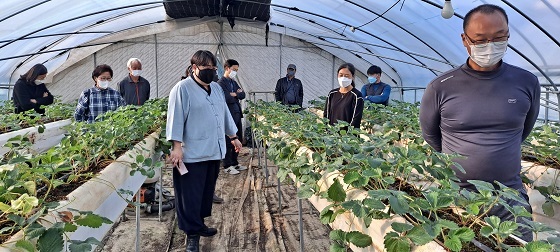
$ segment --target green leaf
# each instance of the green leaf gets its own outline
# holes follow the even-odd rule
[[[338,180],[339,179],[335,179],[333,184],[329,187],[328,192],[327,190],[329,199],[335,202],[341,202],[345,201],[346,197],[346,193],[343,188],[341,184]]]
[[[73,243],[69,245],[69,248],[71,252],[89,252],[93,249],[92,248],[91,244],[85,243]]]
[[[44,133],[45,129],[45,126],[43,125],[39,125],[38,128],[38,133]]]
[[[468,242],[475,238],[475,234],[470,228],[464,227],[461,228],[456,230],[454,230],[450,232],[453,236],[458,237],[461,241],[466,242]]]
[[[333,245],[332,243],[329,249],[330,252],[346,252],[346,248],[343,246],[337,243],[333,243]]]
[[[407,203],[405,198],[401,196],[398,197],[398,198],[394,196],[390,196],[388,199],[390,204],[391,209],[397,214],[404,214],[408,212],[409,208],[408,203]]]
[[[406,223],[393,222],[392,224],[391,222],[391,226],[393,230],[399,233],[402,233],[411,230],[414,226],[410,224]]]
[[[542,241],[533,241],[526,244],[525,247],[529,252],[548,252],[553,251],[551,245]]]
[[[367,198],[363,200],[364,207],[365,206],[371,208],[371,209],[382,210],[386,208],[386,206],[381,200],[377,200],[369,198]]]
[[[342,207],[344,208],[352,211],[356,217],[361,218],[362,218],[367,215],[363,207],[362,206],[361,202],[356,200],[351,200],[353,201],[348,201],[341,204]]]
[[[0,211],[2,212],[6,212],[11,208],[10,205],[8,205],[4,203],[0,202]]]
[[[512,221],[505,221],[501,223],[500,224],[498,230],[499,234],[504,237],[509,235],[513,233],[518,228],[518,224]]]
[[[352,184],[352,183],[360,178],[360,174],[358,172],[354,171],[349,171],[344,177],[344,182],[347,184]]]
[[[28,252],[33,252],[35,251],[35,247],[34,244],[27,240],[18,240],[15,245],[18,248],[20,248]]]
[[[328,207],[321,211],[320,216],[321,223],[326,224],[333,223],[336,217],[334,214],[334,211],[330,210]]]
[[[59,252],[63,250],[64,246],[62,231],[58,229],[51,229],[53,228],[49,229],[40,236],[37,242],[37,247],[39,251],[44,252]]]
[[[110,224],[113,222],[108,219],[95,214],[88,214],[84,216],[79,217],[81,218],[77,220],[76,219],[75,223],[80,226],[85,226],[93,228],[98,228],[103,224]]]
[[[302,185],[298,190],[297,192],[298,198],[303,199],[307,199],[311,197],[314,193],[311,187],[307,185]]]
[[[346,232],[345,232],[341,230],[331,230],[329,234],[329,238],[332,240],[337,241],[346,241]]]
[[[44,227],[37,223],[32,223],[32,224],[28,226],[25,230],[26,238],[29,239],[33,239],[38,237],[42,235],[46,231],[45,227]]]
[[[144,162],[145,157],[144,156],[139,154],[139,155],[136,156],[136,163],[140,164]]]
[[[474,185],[479,192],[486,191],[493,191],[495,190],[493,185],[490,183],[485,181],[475,180],[466,180],[470,183]]]
[[[78,227],[72,223],[68,222],[66,224],[65,222],[64,231],[67,232],[74,232],[76,231]]]
[[[492,228],[488,226],[485,226],[480,229],[480,235],[481,233],[484,237],[488,237],[494,233]]]
[[[552,202],[548,201],[546,201],[546,202],[542,204],[542,209],[545,214],[550,217],[553,217],[555,213],[554,212],[554,204]]]
[[[360,248],[364,248],[371,245],[372,244],[372,240],[370,236],[357,231],[352,231],[346,234],[346,240],[351,243]]]
[[[398,234],[394,233],[395,232],[391,232],[387,234],[386,235],[384,241],[385,248],[387,249],[387,252],[409,252],[411,249],[410,243],[406,240],[406,238],[399,237]]]
[[[462,245],[460,239],[457,237],[448,237],[448,238],[444,243],[444,245],[448,248],[453,251],[460,251],[462,247]]]
[[[423,226],[415,226],[404,236],[410,239],[414,244],[419,245],[423,245],[428,243],[434,239],[435,238],[431,236],[421,227]]]

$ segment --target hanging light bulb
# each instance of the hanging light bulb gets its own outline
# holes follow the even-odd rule
[[[441,16],[446,19],[447,19],[451,18],[454,14],[454,11],[451,2],[451,0],[445,0],[445,2],[441,12]]]

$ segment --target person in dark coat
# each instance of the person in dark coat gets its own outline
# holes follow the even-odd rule
[[[41,108],[41,105],[49,105],[53,103],[54,99],[53,95],[48,90],[43,82],[47,74],[47,68],[41,64],[36,64],[26,73],[19,78],[14,86],[13,99],[15,109],[15,113],[21,113],[33,109],[40,114],[45,114],[45,109]]]
[[[362,117],[364,105],[364,101],[361,92],[356,89],[354,81],[356,68],[350,63],[345,63],[339,67],[337,72],[339,87],[330,91],[327,97],[323,117],[329,119],[329,124],[333,125],[341,121],[345,121],[359,130]]]
[[[236,134],[239,140],[242,141],[243,134],[242,133],[242,119],[243,115],[240,100],[245,99],[246,95],[245,93],[234,79],[239,69],[239,64],[236,60],[228,59],[224,64],[225,71],[223,77],[216,82],[222,87],[227,105],[238,130]],[[230,143],[226,141],[226,155],[223,161],[223,166],[226,172],[233,175],[239,174],[239,171],[246,170],[247,167],[240,165],[237,160],[238,154],[235,150],[234,146]]]
[[[298,105],[301,109],[303,102],[303,88],[302,83],[299,79],[295,78],[296,70],[296,66],[293,64],[289,64],[287,69],[287,73],[286,77],[280,78],[277,82],[275,90],[275,100],[280,102],[285,105]]]

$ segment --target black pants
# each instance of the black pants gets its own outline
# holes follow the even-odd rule
[[[179,228],[188,234],[196,233],[205,227],[204,220],[205,217],[211,216],[212,204],[215,187],[219,171],[220,163],[219,159],[218,160],[205,161],[194,163],[185,163],[189,172],[181,176],[177,170],[173,168],[173,178],[176,208]]]
[[[233,144],[229,141],[229,137],[227,135],[226,137],[226,155],[223,161],[223,167],[226,168],[230,166],[235,166],[239,165],[237,158],[238,158],[238,154],[239,153],[235,152],[235,148]],[[232,116],[238,130],[236,134],[240,142],[242,142],[243,135],[242,132],[242,123],[241,121],[242,117],[241,113],[232,113]]]

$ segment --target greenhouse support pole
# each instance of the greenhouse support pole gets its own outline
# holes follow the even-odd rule
[[[137,202],[136,209],[136,239],[135,246],[136,246],[135,250],[136,252],[140,252],[140,203],[141,199],[140,194],[141,194],[141,190],[139,189],[136,196],[136,204]]]
[[[278,212],[281,216],[282,212],[282,204],[281,187],[281,182],[279,176],[277,179],[278,198]],[[279,171],[279,167],[277,167],[277,172]]]
[[[267,151],[266,153],[267,148],[266,144],[266,140],[263,139],[263,151],[264,165],[266,181],[266,184],[268,187],[269,183],[269,173],[267,163]]]
[[[282,59],[283,59],[282,55],[283,39],[283,34],[280,33],[279,36],[280,36],[279,55],[279,77],[282,78],[282,62],[283,64]]]
[[[164,173],[163,172],[163,168],[160,168],[159,184],[159,197],[158,204],[159,202],[158,215],[158,221],[161,222],[162,222],[162,204],[163,190],[162,177]]]
[[[332,56],[332,72],[336,73],[336,68],[335,64],[336,58],[334,54]],[[336,88],[335,87],[335,79],[337,78],[332,78],[332,89]]]
[[[300,252],[303,252],[304,250],[304,242],[303,229],[302,210],[302,199],[298,197],[297,205],[298,207],[298,212],[299,226],[299,230],[300,242],[299,240],[300,248]],[[298,190],[299,192],[299,189]]]
[[[546,103],[547,107],[545,107],[545,124],[548,124],[549,112],[549,107],[548,109],[549,101],[549,94],[548,92],[545,94],[546,98]]]
[[[154,47],[155,55],[154,54],[155,61],[155,65],[156,91],[156,97],[159,98],[159,80],[158,61],[158,49],[157,34],[154,34],[154,39],[155,49]],[[161,200],[160,202],[160,222],[161,220]],[[160,185],[161,187],[161,184]]]

